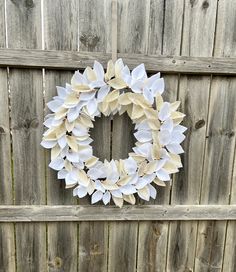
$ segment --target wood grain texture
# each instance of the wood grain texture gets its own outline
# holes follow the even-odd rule
[[[60,51],[54,50],[15,49],[0,49],[0,67],[36,68],[41,68],[43,67],[52,69],[69,70],[82,69],[88,66],[92,66],[95,59],[102,63],[105,68],[107,63],[112,58],[111,53],[93,52]],[[118,58],[122,58],[127,65],[132,69],[141,63],[144,63],[147,71],[152,72],[159,71],[172,74],[180,73],[187,74],[198,74],[235,75],[236,71],[235,65],[236,61],[235,57],[226,59],[219,57],[199,57],[177,56],[177,53],[172,56],[135,53],[118,53]],[[178,48],[174,45],[173,52]]]
[[[12,180],[11,165],[11,146],[10,137],[9,114],[8,96],[7,75],[7,69],[0,69],[0,98],[1,96],[0,103],[1,112],[0,119],[0,205],[13,204]],[[0,224],[0,272],[9,271],[15,272],[15,252],[14,229],[14,224]]]
[[[130,0],[126,1],[118,0],[118,52],[125,53],[140,53],[144,54],[147,53],[148,47],[149,15],[150,11],[150,1],[140,1]],[[136,271],[137,267],[137,256],[138,230],[139,226],[137,221],[131,224],[126,222],[122,223],[115,223],[111,222],[109,226],[109,247],[108,270],[111,271]],[[113,159],[122,159],[127,158],[129,153],[134,145],[135,141],[133,134],[133,130],[134,128],[130,119],[127,114],[122,114],[121,116],[115,115],[113,119],[112,134],[112,150],[111,154]],[[136,203],[139,203],[138,198]]]
[[[10,125],[9,122],[9,106],[7,69],[0,69],[0,98],[1,96],[0,103],[1,112],[0,119],[0,205],[13,204],[13,194],[12,190],[13,184],[12,185],[11,152]],[[9,271],[15,272],[15,252],[14,229],[14,224],[5,223],[0,225],[0,272]],[[5,0],[0,0],[0,47],[6,47],[5,22]]]
[[[83,0],[79,0],[79,50],[82,55],[84,50],[92,53],[89,54],[94,54],[93,52],[111,52],[111,1]],[[107,270],[108,240],[108,223],[104,222],[81,222],[79,226],[79,250],[78,254],[79,262],[79,271],[100,271],[102,272]],[[94,154],[98,156],[102,161],[106,159],[110,160],[111,122],[110,117],[101,116],[97,118],[94,123],[94,127],[91,131],[91,137],[94,141],[92,144],[94,148]],[[80,205],[83,204],[91,204],[91,196],[79,200]],[[95,58],[92,58],[92,66]]]
[[[207,204],[228,204],[230,201],[230,197],[232,185],[232,177],[233,165],[235,158],[235,130],[236,126],[235,105],[236,100],[235,91],[236,82],[235,78],[213,77],[211,90],[207,138],[205,150],[204,169],[202,184],[201,203]],[[215,271],[221,271],[223,265],[225,269],[233,270],[235,259],[230,257],[235,253],[235,245],[231,245],[232,237],[227,236],[235,232],[230,229],[234,224],[230,224],[228,229],[227,222],[199,222],[195,268],[204,271],[214,270]],[[216,26],[215,46],[213,54],[217,57],[230,56],[235,57],[235,50],[233,42],[233,32],[229,30],[235,22],[235,7],[234,1],[218,1],[218,10]],[[229,35],[226,40],[224,35]],[[229,262],[226,266],[227,259]],[[222,24],[222,19],[225,22]],[[227,16],[225,13],[227,9]]]
[[[213,205],[209,204],[205,205],[182,205],[138,205],[134,206],[130,205],[124,205],[121,209],[113,205],[105,207],[101,205],[42,205],[0,205],[0,222],[40,222],[44,221],[49,222],[54,222],[90,221],[148,221],[146,220],[154,221],[158,220],[165,221],[169,220],[174,221],[213,220],[221,221],[228,220],[236,220],[236,205]]]
[[[42,70],[26,70],[10,69],[9,73],[10,79],[10,102],[11,110],[12,148],[13,159],[14,192],[15,204],[45,204],[44,160],[43,151],[40,146],[42,132],[43,112]],[[34,1],[6,1],[6,10],[8,41],[8,48],[14,48],[41,49],[41,4],[39,0]],[[15,228],[16,232],[16,245],[17,271],[44,271],[46,268],[46,227],[45,223],[35,223],[30,225],[26,224],[17,224]]]
[[[207,120],[208,112],[208,105],[210,86],[210,77],[205,77],[181,76],[179,88],[179,99],[181,102],[181,110],[187,114],[183,124],[188,128],[187,137],[183,145],[185,152],[182,157],[184,167],[176,177],[173,184],[171,199],[171,204],[198,204],[200,195],[202,167],[203,163]],[[181,49],[181,54],[189,56],[202,56],[206,57],[212,55],[214,42],[214,33],[217,1],[189,1],[185,0],[184,5],[183,25]],[[171,222],[170,225],[168,247],[167,271],[176,271],[193,270],[195,261],[196,238],[197,232],[197,222]]]
[[[43,17],[45,42],[44,40],[45,49],[56,50],[77,50],[78,46],[78,24],[79,6],[77,1],[55,0],[57,1],[44,1]],[[48,224],[48,242],[47,259],[48,269],[50,272],[63,271],[76,271],[78,266],[77,259],[77,253],[78,243],[77,234],[78,232],[76,223],[69,222],[65,223],[52,223]],[[56,171],[52,170],[47,166],[46,170],[47,192],[47,203],[51,205],[54,204],[77,204],[77,200],[72,195],[72,190],[66,190],[64,181],[58,180]],[[59,71],[45,70],[45,99],[47,103],[56,93],[56,86],[65,86],[66,83],[70,83],[72,72],[64,71]],[[49,152],[46,152],[46,164],[48,166],[50,156]]]
[[[148,53],[163,54],[169,55],[173,54],[178,55],[180,54],[181,39],[183,7],[180,2],[176,6],[176,1],[151,1],[150,9],[149,32],[149,42]],[[168,242],[169,222],[148,222],[139,222],[138,256],[137,261],[137,267],[138,271],[166,271],[167,250]],[[176,101],[177,97],[179,77],[178,75],[163,75],[165,82],[165,91],[163,95],[164,100],[169,102]],[[143,201],[145,204],[149,204],[153,203],[158,204],[169,204],[171,188],[170,183],[165,187],[156,186],[157,190],[157,196],[156,200],[152,200],[147,203]],[[155,37],[155,40],[151,40],[150,37]]]
[[[235,32],[233,31],[235,28],[235,21],[236,5],[235,1],[219,1],[218,6],[218,17],[216,31],[216,39],[214,51],[214,56],[227,57],[231,58],[236,56],[235,45]],[[226,236],[224,248],[222,270],[224,272],[232,270],[233,272],[236,268],[236,249],[235,245],[236,229],[236,221],[232,222],[229,222],[226,224],[225,235]],[[231,165],[226,166],[225,170],[228,171],[226,175],[228,179],[232,178],[231,184],[230,195],[228,196],[225,191],[226,200],[229,197],[229,204],[236,204],[236,192],[235,188],[236,180],[236,171],[235,146],[233,151],[233,141],[235,141],[235,135],[232,136],[227,142],[228,155],[224,154],[221,155],[225,158],[227,157],[231,158],[231,160],[233,155],[233,162],[232,177],[230,177],[230,172]],[[232,84],[232,82],[228,85],[228,89],[227,93],[230,92],[228,99],[236,99],[231,96],[235,96],[235,80]],[[230,115],[230,119],[232,120],[232,125],[229,126],[235,126],[235,122],[234,117]],[[225,117],[224,126],[228,126]],[[224,183],[225,181],[224,177],[221,182]],[[220,247],[220,256],[222,256],[221,252],[222,252]],[[233,133],[235,134],[235,130],[233,127]],[[230,114],[234,113],[231,108],[231,113]],[[227,180],[227,184],[231,181]],[[220,235],[224,233],[224,229]],[[227,84],[225,81],[225,85],[227,86]],[[226,81],[228,80],[226,79],[223,80]],[[229,94],[224,94],[227,96]],[[232,104],[230,103],[230,104],[232,108]]]

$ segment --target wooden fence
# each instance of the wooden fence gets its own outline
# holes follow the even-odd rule
[[[161,71],[166,83],[165,101],[181,100],[181,110],[187,114],[184,123],[188,128],[184,145],[185,153],[182,157],[184,167],[173,179],[172,186],[158,188],[157,200],[148,202],[139,201],[136,206],[127,205],[121,209],[110,205],[106,207],[99,205],[91,206],[89,198],[80,200],[72,197],[72,190],[64,190],[64,183],[57,180],[56,173],[48,168],[49,156],[40,146],[43,129],[43,119],[46,113],[45,104],[56,93],[55,86],[64,84],[69,81],[75,69],[87,67],[96,59],[105,64],[111,56],[112,17],[111,10],[112,0],[0,0],[0,205],[0,272],[57,271],[81,271],[173,272],[236,271],[236,171],[235,148],[236,112],[236,0],[118,0],[117,16],[118,20],[117,39],[118,57],[122,57],[131,68],[140,63],[144,62],[149,72]],[[101,158],[125,158],[133,143],[131,121],[125,116],[114,116],[113,120],[106,118],[97,119],[92,134],[96,154]]]

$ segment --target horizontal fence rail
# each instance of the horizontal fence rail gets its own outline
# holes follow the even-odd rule
[[[10,205],[6,206],[1,205],[0,208],[0,222],[39,222],[74,221],[122,221],[127,220],[131,221],[160,220],[185,220],[183,221],[192,220],[236,220],[236,205],[159,205],[151,205],[125,206],[121,209],[114,206],[109,206],[105,207],[101,206],[92,206],[88,205],[84,206],[68,205],[64,206],[58,205],[54,206],[40,205],[32,205],[28,206],[20,205]]]
[[[43,68],[70,70],[85,68],[92,65],[94,60],[99,60],[105,67],[108,60],[111,59],[111,53],[95,52],[60,51],[54,50],[49,51],[45,50],[21,49],[0,49],[0,67],[38,68]],[[140,63],[144,63],[146,67],[146,70],[150,72],[159,71],[167,73],[204,74],[235,75],[236,73],[236,58],[217,58],[201,57],[169,56],[146,55],[142,54],[125,54],[118,54],[118,58],[123,58],[125,62],[131,69],[140,64]]]

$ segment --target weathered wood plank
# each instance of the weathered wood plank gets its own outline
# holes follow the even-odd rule
[[[201,204],[228,204],[229,200],[232,178],[232,170],[234,158],[235,139],[236,119],[235,108],[236,100],[236,96],[234,91],[236,87],[236,82],[235,78],[229,79],[230,78],[213,78],[211,91],[208,128],[203,175],[201,198]],[[220,270],[222,266],[225,238],[226,222],[223,222],[212,224],[208,222],[202,222],[199,224],[198,239],[198,243],[196,255],[196,269],[206,271],[212,267],[214,267]],[[214,241],[210,244],[209,246],[209,241]]]
[[[206,131],[206,126],[208,110],[208,105],[210,85],[210,77],[202,77],[184,76],[180,78],[179,95],[179,99],[181,102],[181,110],[187,114],[183,124],[188,128],[187,137],[183,145],[185,152],[182,157],[184,167],[176,177],[173,184],[171,199],[171,204],[198,204],[200,195],[202,168],[203,163]],[[211,2],[202,0],[196,1],[192,1],[184,0],[184,14],[181,50],[181,54],[193,57],[200,56],[205,57],[212,56],[214,40],[214,34],[217,0]],[[197,228],[197,222],[170,222],[168,249],[167,271],[175,271],[194,270],[195,255]]]
[[[103,53],[111,51],[111,1],[101,0],[103,1],[91,0],[79,0],[79,49],[81,54],[85,51],[90,51],[89,54],[93,54],[98,51]],[[94,271],[100,271],[102,272],[107,270],[108,233],[108,223],[102,222],[81,222],[79,226],[79,250],[78,254],[79,260],[79,271],[83,271],[87,272]],[[94,149],[94,154],[99,157],[102,161],[105,159],[110,159],[110,136],[111,124],[110,119],[103,116],[96,118],[94,123],[94,127],[91,131],[91,137],[94,141],[92,145]],[[80,205],[89,204],[91,201],[91,197],[78,200]],[[91,59],[91,66],[92,66],[95,59]],[[106,67],[105,62],[103,67]]]
[[[148,53],[153,54],[180,55],[183,6],[183,1],[171,1],[151,1],[150,10],[149,36],[154,40],[149,39]],[[137,266],[138,271],[154,272],[159,271],[161,272],[166,270],[166,265],[168,240],[169,222],[150,222],[147,221],[139,223],[138,257]],[[165,84],[165,91],[163,95],[164,100],[171,102],[176,101],[177,97],[179,77],[178,75],[161,75],[164,76]],[[162,187],[156,186],[157,190],[157,196],[156,200],[152,200],[145,204],[169,204],[171,187],[168,183],[166,187]]]
[[[236,205],[216,205],[212,204],[202,205],[186,205],[182,204],[180,205],[138,205],[134,206],[130,205],[126,205],[121,208],[119,208],[113,205],[108,206],[94,205],[35,205],[0,205],[0,222],[52,222],[92,221],[144,221],[149,220],[154,221],[158,220],[165,221],[182,221],[205,220],[217,220],[221,221],[228,220],[236,220]]]
[[[220,77],[213,77],[212,82],[210,101],[206,144],[202,185],[201,204],[229,204],[232,185],[232,173],[234,157],[236,120],[235,109],[236,97],[235,93],[236,83],[235,79]],[[233,237],[227,236],[232,234],[232,230],[228,229],[226,222],[200,222],[199,225],[196,255],[195,270],[207,271],[211,270],[216,271],[222,271],[223,261],[224,256],[226,261],[235,251],[235,243],[229,251],[224,251],[224,247],[229,245],[228,250]],[[214,57],[230,56],[235,57],[235,50],[233,32],[235,21],[235,16],[236,6],[234,1],[218,1],[218,10],[216,26],[216,31],[214,53]],[[234,261],[224,265],[226,271],[234,271]]]
[[[10,130],[9,119],[8,86],[7,69],[0,69],[0,98],[1,96],[0,103],[1,114],[0,117],[0,205],[13,204],[13,198],[12,187],[13,187],[11,163],[11,147]],[[15,252],[14,229],[14,224],[10,223],[4,223],[0,225],[0,246],[0,267],[0,271],[10,271],[15,272]],[[0,47],[6,47],[5,22],[5,0],[0,0]]]
[[[107,61],[111,59],[111,53],[95,52],[84,52],[68,51],[46,50],[22,49],[0,49],[0,67],[36,68],[41,68],[43,67],[52,69],[73,70],[93,65],[94,60],[98,60],[100,62],[106,67]],[[152,72],[159,71],[167,73],[178,73],[191,74],[196,73],[201,74],[236,75],[236,58],[234,57],[229,58],[217,57],[204,57],[172,56],[167,56],[136,53],[118,53],[118,58],[122,58],[127,65],[132,69],[141,63],[144,63],[147,71]]]
[[[28,70],[9,69],[10,83],[10,95],[11,117],[13,165],[14,187],[14,194],[15,204],[45,204],[44,159],[43,152],[40,146],[42,132],[43,112],[42,70]],[[12,1],[6,0],[6,10],[8,41],[8,48],[14,48],[41,49],[41,3],[39,0],[31,1]],[[46,271],[46,227],[45,223],[35,224],[25,224],[21,223],[16,225],[16,245],[17,271]]]
[[[78,46],[78,1],[55,0],[57,1],[44,1],[44,8],[43,12],[44,16],[43,21],[44,23],[45,49],[50,50],[77,50]],[[77,234],[78,232],[76,223],[66,222],[68,223],[52,223],[48,224],[48,229],[47,233],[48,237],[48,263],[48,270],[52,272],[57,271],[76,271],[78,266],[77,261],[77,250],[78,244]],[[47,204],[77,204],[77,200],[72,196],[72,190],[66,190],[64,181],[58,180],[56,171],[51,170],[48,166],[46,171],[47,191]],[[56,93],[56,86],[65,86],[66,82],[70,83],[72,72],[64,71],[59,71],[45,70],[45,101],[51,100]],[[50,156],[48,151],[46,154],[46,160],[48,165]]]
[[[219,1],[218,6],[218,11],[215,44],[214,52],[214,56],[221,57],[236,57],[235,42],[235,35],[234,31],[235,27],[236,1]],[[222,270],[223,272],[232,271],[236,270],[236,249],[235,245],[236,229],[236,222],[232,221],[227,223],[226,228],[226,237],[224,247]],[[235,188],[236,180],[236,169],[235,148],[233,153],[233,141],[235,141],[235,134],[231,136],[231,144],[229,143],[229,139],[226,147],[228,150],[228,155],[222,155],[222,157],[228,157],[229,161],[231,156],[233,156],[233,167],[232,176],[231,178],[229,173],[231,166],[227,166],[223,171],[227,171],[227,181],[226,183],[230,182],[228,179],[232,178],[231,185],[231,191],[229,197],[226,192],[224,193],[227,200],[229,199],[229,203],[234,204],[236,203],[236,192]],[[230,83],[229,89],[224,91],[232,93],[235,97],[235,91],[236,83],[234,80],[234,84]],[[226,182],[225,181],[225,177],[222,177],[222,183]],[[233,116],[230,117],[233,126]],[[220,256],[222,256],[221,252],[222,248],[220,248]],[[221,235],[224,233],[224,229],[223,232],[219,234]],[[232,96],[227,99],[232,99]],[[228,145],[231,149],[227,148]],[[223,79],[226,81],[228,79]],[[235,129],[233,127],[234,133]],[[215,251],[212,253],[215,254]],[[225,138],[224,136],[221,137]]]
[[[146,54],[148,49],[149,18],[150,8],[150,1],[140,1],[130,0],[126,1],[118,0],[118,52],[125,53],[139,53]],[[128,271],[132,272],[137,270],[137,257],[138,229],[139,227],[138,222],[134,222],[130,223],[126,222],[121,223],[111,222],[109,226],[109,248],[108,271]],[[112,135],[112,152],[111,154],[113,159],[124,159],[128,157],[128,153],[132,151],[135,141],[133,134],[133,130],[134,128],[132,122],[126,113],[120,116],[116,114],[113,118]],[[137,203],[139,203],[139,199],[136,199]]]

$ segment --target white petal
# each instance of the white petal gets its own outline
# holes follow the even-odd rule
[[[121,74],[121,76],[123,80],[128,84],[126,85],[130,85],[131,83],[132,78],[130,74],[130,71],[127,65],[122,69]]]
[[[62,106],[63,102],[57,100],[53,100],[49,102],[48,101],[47,105],[49,109],[53,112],[54,112],[58,111],[61,106]]]
[[[139,130],[135,133],[134,134],[135,138],[140,142],[142,143],[147,142],[152,140],[152,135],[151,131]]]
[[[144,121],[143,121],[140,123],[135,125],[135,129],[140,130],[149,130],[150,132],[150,128],[147,122],[146,121],[145,119]]]
[[[171,139],[171,133],[167,130],[161,130],[159,133],[159,137],[160,143],[161,145],[165,145],[169,143]]]
[[[79,198],[82,198],[87,195],[87,188],[84,186],[81,185],[77,187],[77,194]]]
[[[137,163],[133,158],[129,157],[129,158],[124,160],[124,167],[125,171],[129,174],[132,174],[136,172],[137,168]]]
[[[72,122],[78,118],[80,111],[81,110],[77,108],[79,107],[74,107],[69,109],[67,114],[67,118],[69,122]]]
[[[127,185],[120,187],[120,191],[124,194],[127,195],[131,194],[136,193],[136,190],[134,186],[132,185]]]
[[[156,168],[156,171],[158,171],[163,167],[166,162],[166,160],[165,159],[161,159],[159,160],[158,160]]]
[[[105,192],[105,188],[103,187],[101,182],[99,181],[101,180],[95,180],[95,189],[104,193]]]
[[[122,198],[122,194],[120,190],[112,190],[111,193],[114,197],[121,198]]]
[[[57,92],[59,97],[63,99],[66,98],[66,97],[68,93],[66,88],[60,86],[56,86]]]
[[[176,128],[175,126],[173,130],[176,131],[183,133],[187,130],[187,128],[181,125],[177,125]]]
[[[158,74],[153,75],[149,78],[148,79],[146,85],[147,87],[151,89],[151,87],[155,81],[159,79],[160,77],[160,73],[156,73]]]
[[[161,169],[156,172],[156,176],[162,181],[169,181],[170,179],[170,177],[167,171],[163,169]]]
[[[151,153],[151,151],[152,145],[149,143],[145,143],[141,145],[133,148],[133,150],[136,154],[144,156],[147,158],[150,157]]]
[[[123,70],[124,66],[123,62],[121,58],[119,58],[115,63],[115,76],[117,77],[121,77],[121,71]]]
[[[173,132],[171,136],[171,142],[174,143],[180,144],[185,138],[185,134],[184,136],[181,132],[175,131],[177,132]]]
[[[58,138],[58,143],[61,148],[63,149],[67,144],[66,136],[65,135],[63,136],[59,139]]]
[[[92,196],[91,203],[93,204],[101,200],[103,196],[103,193],[101,191],[97,191],[95,192],[94,192]]]
[[[164,83],[164,79],[162,78],[158,78],[160,79],[155,80],[151,87],[152,92],[153,96],[156,96],[158,93],[161,94],[164,92],[164,87],[165,87]]]
[[[89,169],[87,173],[90,178],[94,180],[101,178],[104,174],[102,170],[94,168],[90,168],[92,169]]]
[[[135,184],[135,188],[137,189],[141,189],[146,186],[149,182],[148,180],[142,177],[143,178],[139,178],[138,182]]]
[[[154,102],[154,98],[151,92],[148,88],[144,88],[143,93],[144,98],[151,104],[155,103]]]
[[[65,169],[61,169],[63,170],[58,171],[57,176],[58,179],[65,179],[67,174],[68,174],[68,171]]]
[[[96,99],[93,99],[89,101],[87,105],[87,109],[89,114],[92,116],[93,116],[93,115],[97,110],[97,103]]]
[[[50,162],[49,167],[55,170],[61,170],[64,166],[64,160],[61,158],[56,158],[56,159]]]
[[[67,160],[71,162],[78,163],[79,161],[79,157],[78,153],[74,152],[68,152],[66,158],[67,156]]]
[[[110,90],[110,86],[106,85],[102,87],[101,87],[97,93],[97,100],[98,102],[102,102],[109,92]]]
[[[86,148],[88,149],[84,149],[78,152],[79,153],[79,157],[81,161],[85,161],[92,157],[92,148]]]
[[[44,124],[43,122],[44,126],[48,127],[46,128],[51,128],[51,127],[53,123],[54,117],[49,117],[51,118],[47,118],[44,122]]]
[[[83,75],[78,71],[76,71],[72,77],[71,82],[72,85],[74,86],[79,85],[83,85],[88,83],[88,82],[84,75]]]
[[[57,143],[57,141],[47,141],[43,140],[41,143],[41,147],[42,146],[47,149],[53,148]]]
[[[94,98],[96,93],[95,91],[90,91],[92,92],[87,92],[81,93],[79,98],[80,98],[81,101],[86,101],[90,100]]]
[[[158,114],[159,119],[162,121],[165,121],[168,117],[169,119],[170,113],[170,104],[168,102],[164,102],[161,108],[159,113]]]
[[[134,79],[141,80],[146,79],[147,77],[144,64],[141,64],[139,65],[133,69],[133,72],[132,70],[131,74]]]
[[[166,119],[162,125],[161,124],[160,130],[168,130],[170,133],[173,129],[173,120],[169,118],[167,119]]]
[[[174,154],[179,154],[184,153],[184,151],[182,147],[178,144],[174,143],[170,144],[169,144],[166,146],[169,151],[170,152]]]
[[[131,88],[133,92],[137,93],[141,93],[143,88],[143,81],[137,80],[133,81],[132,80],[130,87]]]
[[[103,203],[106,205],[110,202],[111,196],[110,192],[107,191],[103,196]]]
[[[104,71],[103,67],[100,63],[95,60],[94,62],[94,66],[93,67],[94,71],[96,74],[98,80],[103,81],[104,77]]]
[[[147,185],[147,186],[149,190],[150,194],[150,197],[154,199],[156,199],[157,192],[155,188],[155,187],[150,184]]]

